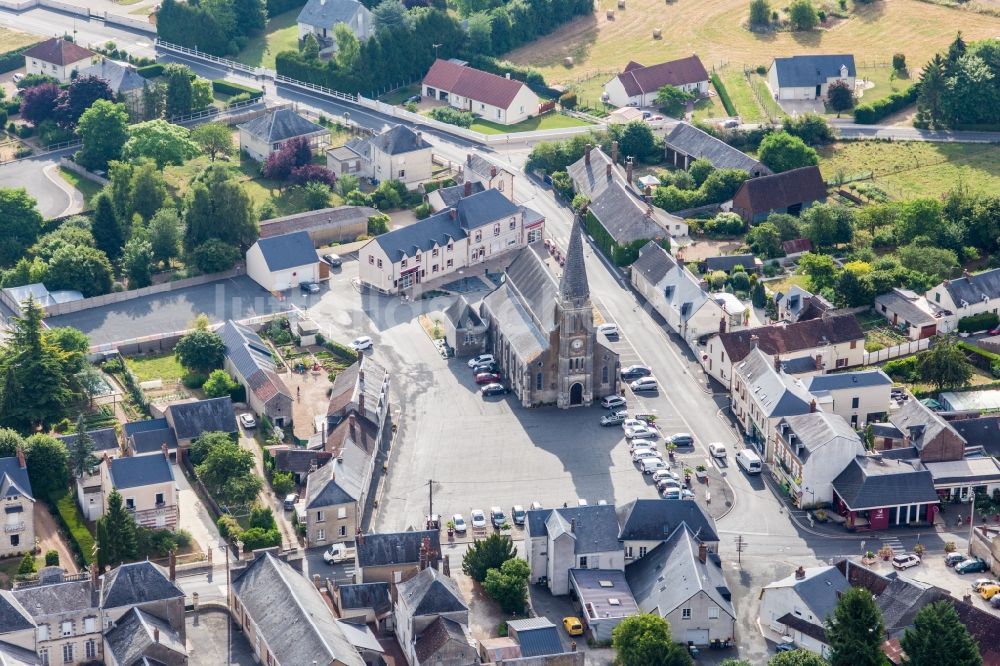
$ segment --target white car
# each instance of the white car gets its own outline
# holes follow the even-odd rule
[[[625,437],[628,439],[656,439],[658,435],[657,431],[644,425],[625,428]]]
[[[350,343],[351,348],[359,352],[373,347],[373,342],[371,337],[367,336],[362,336],[357,338]]]
[[[667,479],[678,481],[679,479],[678,475],[674,472],[668,469],[662,469],[657,471],[653,474],[653,478],[654,482],[662,480]]]
[[[720,442],[713,442],[708,445],[709,451],[712,456],[716,458],[726,458],[728,453],[724,444]]]
[[[453,523],[455,532],[459,534],[465,534],[467,530],[467,525],[464,518],[461,514],[455,514],[452,518]]]
[[[480,509],[473,509],[471,512],[471,523],[473,528],[486,528],[487,522],[485,512]]]
[[[495,357],[491,354],[484,354],[475,357],[469,360],[467,364],[469,368],[473,368],[478,365],[491,363],[495,362]]]
[[[654,482],[658,490],[662,491],[668,488],[675,488],[679,489],[683,487],[681,482],[679,480],[671,478],[662,478]]]
[[[605,323],[597,327],[597,332],[604,335],[609,338],[614,338],[619,336],[619,332],[616,324],[610,323]]]
[[[242,426],[246,429],[250,429],[255,428],[257,424],[253,415],[249,413],[242,413],[239,417],[240,422]]]
[[[342,543],[335,543],[328,550],[324,551],[323,556],[324,561],[329,564],[336,564],[349,561],[353,561],[356,553],[355,548],[349,547]]]
[[[641,449],[633,452],[632,457],[633,462],[639,462],[642,460],[649,458],[656,458],[661,459],[659,453],[652,449]]]
[[[658,391],[658,381],[653,377],[649,376],[631,382],[629,386],[633,392],[650,391]]]
[[[643,474],[649,475],[662,470],[666,469],[667,465],[663,460],[657,457],[658,458],[647,458],[640,461],[640,469]]]
[[[625,398],[615,395],[607,396],[602,399],[601,404],[605,409],[614,409],[627,406]]]
[[[643,421],[633,418],[626,418],[621,424],[623,429],[627,428],[640,426],[645,427],[647,424]]]
[[[897,569],[901,570],[920,565],[921,561],[915,554],[909,553],[904,553],[906,554],[897,555],[892,558],[892,566]]]

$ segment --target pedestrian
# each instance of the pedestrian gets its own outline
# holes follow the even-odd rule
[[[301,402],[300,401],[301,397],[301,387],[297,387],[297,401]]]

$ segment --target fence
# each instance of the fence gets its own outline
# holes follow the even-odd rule
[[[136,30],[147,33],[155,36],[157,32],[156,26],[147,21],[127,17],[105,11],[103,17],[105,24],[111,24],[121,26],[132,30]]]
[[[182,337],[194,329],[186,329],[184,330],[160,333],[143,336],[107,343],[92,345],[89,350],[91,354],[104,355],[117,352],[123,355],[163,351],[171,347]],[[295,310],[290,309],[246,318],[236,323],[246,326],[254,326],[292,314]],[[216,330],[221,327],[221,322],[209,326],[209,330]],[[0,291],[0,296],[4,292]]]
[[[188,114],[169,118],[170,123],[180,124],[194,121],[210,117],[223,116],[235,111],[263,103],[261,98],[256,98],[236,103],[223,109],[212,107]]]
[[[339,91],[315,84],[299,81],[283,75],[274,75],[274,82],[320,93],[351,103],[359,103],[360,96],[343,93]]]
[[[276,71],[260,67],[254,67],[232,60],[219,57],[186,47],[161,40],[157,38],[155,41],[155,47],[187,55],[210,62],[221,65],[230,69],[243,72],[255,77],[276,78]]]
[[[867,365],[879,363],[893,359],[910,355],[928,349],[931,344],[931,338],[926,338],[909,342],[886,348],[873,352],[864,352],[863,357],[863,364]]]
[[[109,184],[109,180],[98,175],[88,170],[71,160],[65,157],[60,157],[60,166],[74,172],[91,181],[103,186]]]

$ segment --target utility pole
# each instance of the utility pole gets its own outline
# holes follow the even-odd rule
[[[427,484],[429,489],[429,504],[428,521],[432,519],[433,513],[433,480],[429,479]]]
[[[741,564],[741,556],[742,552],[746,549],[747,544],[742,534],[738,534],[734,540],[736,544],[736,548],[738,555],[738,563]]]

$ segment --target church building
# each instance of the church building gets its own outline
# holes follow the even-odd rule
[[[481,314],[488,327],[488,351],[494,354],[513,392],[525,407],[552,405],[564,408],[589,404],[607,395],[618,394],[618,354],[597,341],[583,251],[582,232],[579,221],[574,221],[562,276],[557,276],[559,266],[539,241],[520,251],[505,273],[501,285],[483,300]]]

